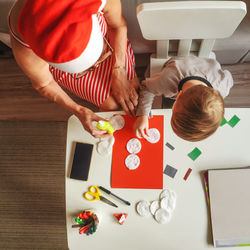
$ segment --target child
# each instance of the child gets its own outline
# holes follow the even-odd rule
[[[137,118],[135,125],[135,135],[140,138],[148,136],[148,118],[153,102],[154,96],[164,95],[166,97],[176,99],[172,109],[171,125],[174,132],[183,139],[190,141],[199,141],[206,138],[216,131],[222,121],[224,114],[224,103],[223,99],[228,95],[230,89],[233,85],[233,80],[230,72],[226,70],[222,70],[220,65],[216,60],[207,58],[201,58],[193,56],[185,56],[183,57],[177,56],[171,58],[165,63],[161,72],[143,81],[140,92],[139,102],[136,114]]]

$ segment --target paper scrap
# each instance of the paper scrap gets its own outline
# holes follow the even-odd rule
[[[233,128],[240,120],[240,118],[235,115],[228,121],[228,124]]]
[[[173,167],[169,165],[166,165],[164,172],[164,174],[168,175],[169,177],[174,178],[177,172],[177,171],[178,170]]]
[[[223,119],[220,125],[221,126],[225,125],[227,122],[227,121],[224,116]]]
[[[192,170],[193,169],[189,168],[184,177],[185,182],[186,181],[192,171]]]
[[[176,149],[175,148],[175,147],[171,145],[171,144],[167,142],[166,145],[166,146],[172,150]]]
[[[122,225],[125,221],[128,215],[127,213],[115,213],[112,215],[114,215],[120,225]]]
[[[201,154],[201,152],[196,146],[188,155],[193,161],[197,159]]]

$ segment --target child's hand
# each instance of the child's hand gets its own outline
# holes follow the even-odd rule
[[[145,116],[139,116],[136,121],[134,126],[134,130],[135,134],[138,138],[143,138],[147,139],[149,137],[148,118],[148,117],[144,115]]]

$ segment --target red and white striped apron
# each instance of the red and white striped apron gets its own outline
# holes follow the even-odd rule
[[[75,79],[68,73],[60,70],[50,65],[49,69],[53,76],[55,81],[61,86],[67,89],[72,93],[79,97],[99,106],[110,96],[111,92],[111,85],[112,59],[112,55],[104,61],[94,70],[89,72],[85,75],[79,79]],[[127,50],[125,66],[126,67],[127,77],[128,80],[132,80],[136,76],[135,69],[135,60],[133,52],[131,45],[129,41],[127,41]],[[104,17],[102,13],[99,13],[98,18],[99,24],[103,35],[108,41],[108,37],[106,36],[107,30],[107,24]],[[28,48],[31,48],[25,43],[19,39],[12,29],[9,22],[10,31],[15,39],[20,43]]]
[[[72,78],[72,77],[69,73],[59,70],[52,66],[50,66],[50,70],[55,80],[59,85],[64,87],[77,96],[99,106],[110,96],[111,92],[111,84],[112,60],[112,55],[104,61],[93,71],[89,72],[81,78],[77,79]],[[127,45],[126,65],[127,79],[132,80],[136,76],[135,69],[135,61],[134,56],[130,42],[128,40]],[[99,24],[104,37],[106,36],[107,30],[107,25],[102,13],[98,17]]]

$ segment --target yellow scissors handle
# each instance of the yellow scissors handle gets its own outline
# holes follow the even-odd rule
[[[89,189],[89,191],[84,193],[84,197],[88,200],[91,201],[100,200],[100,198],[101,194],[97,186],[92,185]]]

